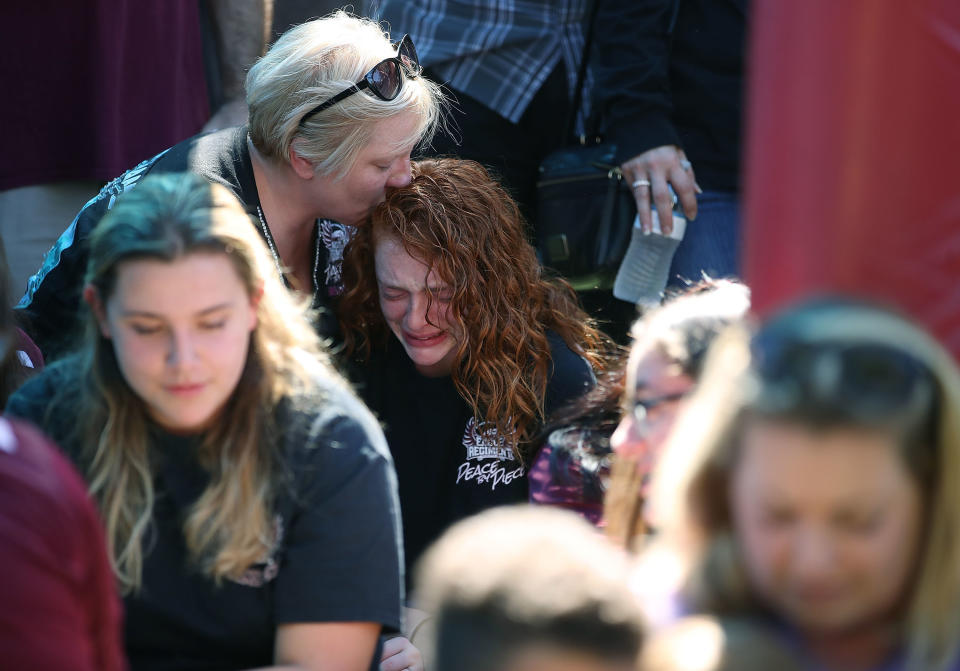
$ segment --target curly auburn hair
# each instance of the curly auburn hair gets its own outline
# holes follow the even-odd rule
[[[572,350],[583,356],[597,370],[605,370],[607,355],[616,347],[579,305],[574,289],[561,278],[547,277],[524,233],[524,222],[514,201],[478,162],[457,159],[433,159],[414,162],[412,183],[388,193],[386,200],[373,211],[365,225],[358,228],[343,255],[343,281],[347,288],[338,305],[338,315],[344,334],[346,355],[368,360],[372,349],[384,346],[391,334],[380,308],[374,258],[376,242],[388,236],[398,240],[409,255],[425,263],[453,291],[447,318],[466,336],[459,344],[451,378],[461,396],[470,404],[476,416],[493,425],[501,436],[508,436],[515,452],[533,437],[544,418],[544,396],[552,365],[546,331],[554,330]]]

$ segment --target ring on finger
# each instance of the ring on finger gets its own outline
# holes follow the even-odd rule
[[[638,179],[631,183],[631,188],[637,188],[642,186],[649,187],[651,186],[651,182],[646,179]]]
[[[692,163],[688,160],[683,158],[680,162],[680,166],[684,171],[688,171],[692,169]]]

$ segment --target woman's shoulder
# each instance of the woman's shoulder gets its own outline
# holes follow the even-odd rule
[[[46,366],[39,374],[31,377],[10,396],[5,410],[6,414],[30,421],[37,425],[42,425],[42,420],[54,399],[69,396],[66,392],[77,389],[79,385],[79,370],[76,361],[70,357]]]
[[[279,407],[276,419],[280,451],[285,477],[290,478],[278,504],[281,510],[290,505],[302,509],[310,509],[322,516],[332,502],[340,501],[347,509],[383,506],[385,510],[393,510],[396,484],[392,458],[383,433],[372,414],[341,379],[318,379],[310,391],[285,400]]]
[[[28,422],[38,428],[73,458],[75,453],[73,440],[77,417],[77,400],[81,387],[77,363],[72,358],[58,361],[45,367],[39,374],[30,378],[10,397],[4,410],[4,415]]]
[[[559,334],[551,330],[546,330],[546,336],[550,347],[551,365],[551,371],[548,380],[545,401],[545,410],[547,415],[564,404],[590,390],[596,383],[596,378],[591,366],[585,358],[573,350],[563,339]]]
[[[278,409],[277,426],[284,436],[287,447],[303,458],[320,447],[335,448],[337,455],[352,451],[369,452],[373,456],[389,459],[389,451],[379,425],[371,412],[358,397],[346,380],[334,371],[319,367],[310,371],[310,386],[285,401]]]
[[[548,329],[545,332],[548,343],[555,370],[567,369],[580,370],[592,370],[590,365],[587,360],[565,341],[561,335],[555,331]]]

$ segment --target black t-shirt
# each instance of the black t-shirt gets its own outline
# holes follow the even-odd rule
[[[78,308],[89,251],[89,235],[122,193],[133,188],[148,174],[179,172],[191,172],[224,186],[234,193],[251,217],[251,221],[271,249],[275,247],[260,206],[260,200],[247,143],[247,126],[242,126],[196,136],[184,141],[127,171],[104,186],[96,198],[86,204],[47,254],[39,270],[29,281],[27,291],[17,306],[22,313],[29,334],[48,360],[70,349],[76,341]],[[349,234],[347,227],[332,221],[318,220],[313,239],[314,307],[321,308],[317,330],[322,336],[337,339],[339,331],[330,306],[333,298],[341,293],[340,268],[342,252]]]
[[[286,478],[272,511],[277,542],[262,563],[255,564],[238,580],[224,579],[219,586],[200,572],[187,555],[183,531],[186,512],[206,486],[209,476],[194,458],[198,437],[176,436],[151,427],[151,450],[156,498],[140,593],[125,598],[126,648],[133,671],[168,669],[182,670],[245,669],[272,664],[276,626],[284,623],[374,621],[390,629],[399,629],[402,592],[400,530],[395,476],[385,441],[373,417],[351,393],[328,381],[318,381],[317,392],[293,409],[286,403],[278,409],[277,426],[282,428],[280,456]],[[50,367],[15,393],[6,409],[9,414],[32,421],[46,431],[86,473],[78,446],[71,442],[70,429],[76,418],[66,405],[45,413],[58,385],[64,385],[66,362]]]
[[[382,421],[398,475],[408,574],[423,551],[449,526],[458,520],[494,506],[527,501],[528,485],[524,465],[518,461],[507,443],[480,419],[474,417],[471,408],[455,389],[451,376],[433,378],[420,375],[397,340],[391,336],[388,346],[364,365],[360,394]],[[545,411],[548,415],[569,400],[583,393],[593,385],[594,377],[589,364],[566,345],[558,335],[547,332],[551,348],[552,368],[545,395]]]

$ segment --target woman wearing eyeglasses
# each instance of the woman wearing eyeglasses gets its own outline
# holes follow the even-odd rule
[[[633,509],[642,503],[651,471],[682,404],[692,392],[699,377],[708,346],[723,329],[743,318],[751,305],[748,287],[734,280],[707,280],[668,297],[662,306],[647,312],[631,328],[634,341],[626,365],[603,377],[591,392],[552,417],[544,444],[530,470],[531,501],[572,508],[597,525],[603,519],[609,534],[622,543],[641,530],[633,528],[640,511]],[[611,460],[617,464],[611,477]],[[609,503],[604,510],[604,490]]]
[[[88,305],[85,337],[78,352],[46,369],[11,396],[7,412],[37,424],[61,446],[83,473],[103,519],[116,582],[124,596],[126,651],[132,671],[240,669],[278,665],[286,669],[369,670],[381,628],[399,629],[402,588],[400,532],[395,477],[385,441],[376,421],[327,362],[304,310],[281,285],[264,244],[248,224],[245,212],[227,189],[190,174],[153,175],[121,198],[92,235],[84,296]],[[50,645],[57,646],[57,632],[47,631]]]
[[[381,418],[398,473],[408,568],[452,522],[492,506],[526,500],[530,442],[546,416],[565,402],[586,392],[593,383],[592,365],[602,371],[608,342],[578,305],[572,289],[561,280],[545,277],[526,235],[515,203],[477,162],[441,158],[416,162],[411,184],[391,192],[349,244],[343,263],[347,290],[339,306],[347,349],[364,363],[365,376],[359,392]]]
[[[386,189],[410,182],[410,154],[421,141],[430,138],[439,120],[442,97],[436,85],[421,76],[415,48],[408,37],[395,45],[376,23],[340,13],[302,24],[284,33],[248,73],[246,85],[249,125],[194,137],[141,164],[106,185],[98,197],[85,206],[48,255],[18,307],[28,312],[31,334],[46,355],[70,345],[86,259],[87,237],[119,194],[134,187],[146,173],[191,171],[226,186],[240,199],[261,236],[268,242],[275,264],[290,286],[313,298],[314,307],[327,306],[341,292],[340,259],[350,227],[360,224],[373,207],[383,200]],[[322,335],[336,335],[336,325],[329,311],[319,329]]]
[[[679,577],[673,606],[680,611],[754,616],[781,636],[808,668],[850,671],[942,671],[960,669],[960,419],[960,372],[951,356],[933,339],[902,316],[871,304],[824,298],[794,307],[763,325],[751,338],[744,330],[723,335],[711,352],[699,389],[680,417],[654,480],[654,508],[660,524],[660,540],[646,551],[639,579],[642,591],[663,583],[671,573]],[[671,602],[648,596],[647,603],[662,616]]]

